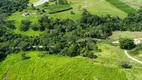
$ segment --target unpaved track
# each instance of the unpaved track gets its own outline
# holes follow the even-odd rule
[[[32,5],[37,6],[38,6],[44,3],[50,1],[48,0],[40,0]]]
[[[142,64],[142,61],[136,59],[132,57],[128,54],[127,50],[124,50],[125,55],[132,60],[140,64]]]

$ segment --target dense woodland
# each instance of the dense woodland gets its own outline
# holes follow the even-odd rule
[[[1,16],[0,33],[0,56],[2,57],[8,55],[6,54],[15,53],[19,53],[17,52],[22,51],[37,50],[44,51],[49,54],[59,54],[61,55],[73,57],[74,56],[81,55],[85,57],[96,58],[97,56],[93,54],[99,51],[101,51],[96,44],[97,44],[97,42],[96,38],[101,39],[106,39],[111,35],[113,31],[142,31],[142,10],[140,9],[137,13],[133,13],[128,15],[129,16],[124,19],[120,19],[117,15],[116,17],[111,17],[111,15],[100,16],[94,15],[89,12],[86,10],[83,11],[82,15],[80,20],[74,21],[70,19],[63,19],[65,20],[57,19],[49,18],[49,17],[45,15],[38,19],[39,26],[35,24],[34,24],[29,20],[23,20],[21,21],[21,25],[19,26],[21,31],[25,31],[29,30],[30,26],[34,31],[44,31],[44,33],[39,36],[28,36],[17,34],[14,33],[15,26],[14,25],[11,21],[4,21]],[[5,0],[1,0],[0,3],[0,8],[1,13],[6,13],[4,12],[12,13],[18,10],[22,10],[22,9],[26,8],[28,1],[29,0],[26,0],[23,5],[22,1],[25,1],[25,0],[12,1],[13,6],[7,5],[10,3],[11,4],[9,1],[6,3],[1,3]],[[21,7],[17,9],[18,4]],[[1,7],[1,6],[6,5],[8,6]]]
[[[10,14],[16,11],[21,11],[26,8],[29,0],[0,0],[0,14],[4,13],[9,14]]]

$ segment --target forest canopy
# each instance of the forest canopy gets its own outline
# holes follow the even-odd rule
[[[16,11],[21,11],[26,8],[29,0],[0,0],[0,14],[5,13],[9,15],[10,14]]]

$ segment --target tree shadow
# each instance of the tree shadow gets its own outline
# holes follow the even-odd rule
[[[0,62],[4,61],[7,56],[6,54],[0,54]]]

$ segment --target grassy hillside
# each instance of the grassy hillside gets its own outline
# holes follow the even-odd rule
[[[142,78],[141,76],[140,78],[141,70],[140,65],[135,63],[136,62],[132,62],[133,68],[129,70],[123,69],[119,66],[120,61],[124,59],[129,61],[129,59],[124,55],[123,54],[123,50],[121,50],[117,47],[106,44],[99,44],[100,47],[103,51],[100,53],[98,53],[98,57],[96,60],[92,60],[87,58],[83,58],[79,56],[73,58],[60,56],[56,55],[46,55],[43,57],[39,57],[39,54],[43,54],[40,52],[35,51],[33,52],[28,52],[25,54],[29,57],[31,57],[30,59],[22,60],[20,54],[12,54],[7,57],[4,61],[0,62],[0,79],[4,78],[8,80],[34,80],[32,79],[37,80],[83,80],[81,79],[88,80],[141,80]]]
[[[15,54],[9,55],[6,59],[6,60],[2,62],[0,66],[1,69],[0,70],[2,71],[0,75],[1,77],[1,78],[5,75],[7,76],[7,80],[20,80],[18,79],[27,80],[33,80],[31,79],[38,80],[68,80],[73,80],[90,79],[88,80],[95,79],[101,79],[108,80],[106,79],[116,80],[126,80],[126,77],[124,73],[121,69],[113,68],[101,65],[102,64],[96,64],[92,61],[88,59],[78,58],[73,58],[50,55],[48,55],[44,57],[41,58],[36,55],[40,52],[30,52],[26,54],[31,57],[30,59],[26,60],[20,60],[19,57],[21,56]],[[6,74],[6,69],[9,71]],[[6,66],[3,65],[7,65],[8,66]],[[115,76],[116,78],[113,77]],[[119,79],[118,78],[119,76]]]

